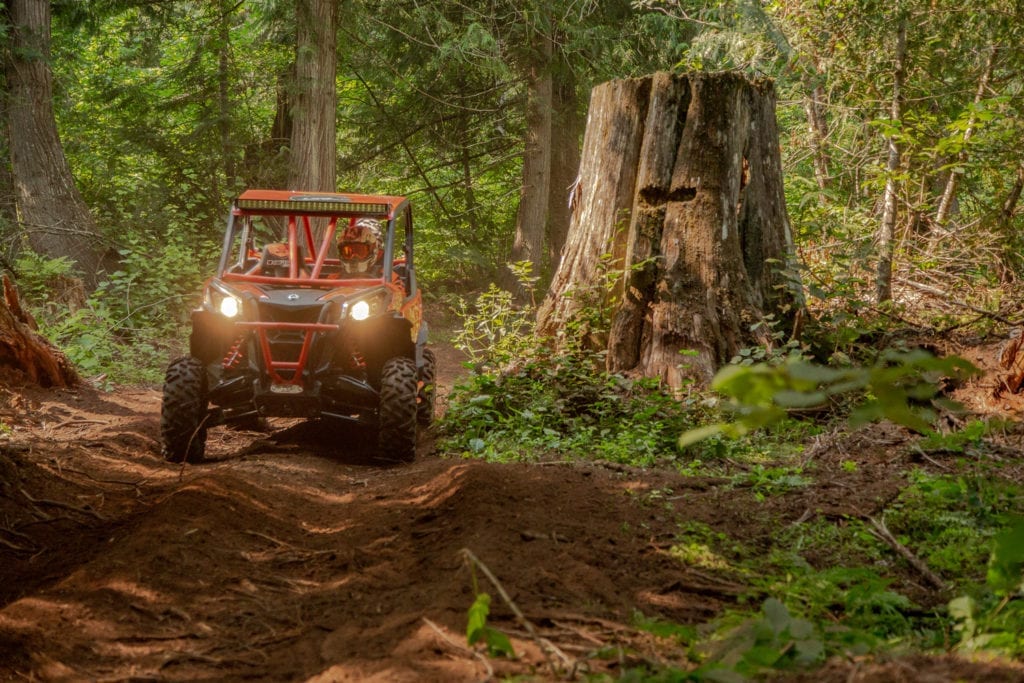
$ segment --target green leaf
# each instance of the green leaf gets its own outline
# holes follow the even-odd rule
[[[713,424],[689,430],[680,435],[677,443],[679,449],[684,449],[702,440],[722,434],[725,428],[725,424]]]
[[[949,615],[955,619],[965,620],[973,618],[975,612],[976,606],[974,599],[968,596],[961,596],[950,601],[948,605]]]
[[[795,641],[794,648],[796,652],[795,661],[801,665],[808,665],[820,660],[825,655],[825,647],[824,643],[821,639],[809,637],[805,639]]]
[[[515,659],[515,653],[510,640],[506,634],[490,627],[482,628],[483,638],[490,656],[505,656],[512,659]]]
[[[831,383],[844,376],[845,372],[817,364],[806,362],[794,362],[787,366],[791,377],[795,379],[811,383],[815,385],[825,383]]]
[[[467,642],[471,645],[479,641],[483,636],[483,630],[486,628],[487,616],[488,618],[491,599],[490,595],[486,593],[479,593],[468,611],[467,632]]]
[[[487,625],[491,601],[490,595],[486,593],[479,593],[467,613],[467,644],[472,645],[482,641],[485,645],[490,656],[504,656],[515,658],[514,649],[507,635]]]

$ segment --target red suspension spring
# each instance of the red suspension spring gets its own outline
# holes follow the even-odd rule
[[[243,358],[244,354],[242,347],[244,339],[241,335],[234,342],[222,360],[222,367],[225,369],[232,369],[236,368]]]

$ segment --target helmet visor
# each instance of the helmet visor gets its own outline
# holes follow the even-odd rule
[[[339,245],[339,253],[342,259],[349,260],[360,260],[368,258],[371,254],[372,249],[372,245],[365,242],[344,242]]]

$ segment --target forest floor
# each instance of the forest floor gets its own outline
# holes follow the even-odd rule
[[[747,590],[742,575],[684,566],[668,552],[683,520],[698,521],[756,548],[779,529],[818,517],[874,515],[896,496],[910,467],[944,467],[916,456],[905,431],[881,424],[815,439],[804,454],[815,465],[812,485],[759,500],[752,491],[719,480],[598,463],[497,464],[449,457],[435,451],[433,434],[424,434],[415,463],[387,468],[373,461],[367,434],[349,428],[324,435],[302,424],[278,423],[271,433],[212,430],[205,463],[181,466],[163,462],[158,447],[160,392],[150,388],[43,390],[8,379],[0,390],[0,418],[8,427],[0,438],[0,548],[0,680],[85,681],[166,680],[371,681],[466,681],[521,676],[534,680],[566,680],[604,672],[614,677],[645,660],[686,666],[685,649],[635,627],[637,613],[683,624],[701,624],[724,612]],[[800,681],[1024,681],[1024,667],[1008,662],[911,655],[888,659],[855,658],[833,661]],[[474,601],[474,575],[479,590],[493,595],[489,624],[511,635],[518,659],[488,658],[465,644],[467,611]],[[957,397],[975,411],[1019,418],[1024,410],[1020,397],[992,398],[992,375],[960,390]],[[897,588],[925,607],[948,600],[906,565]],[[462,370],[456,351],[438,348],[441,396]],[[1006,459],[1019,477],[1022,433],[1007,435]],[[997,346],[959,350],[972,362],[992,368]],[[502,590],[469,561],[470,555],[488,568]]]

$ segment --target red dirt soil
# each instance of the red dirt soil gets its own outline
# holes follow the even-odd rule
[[[756,548],[780,528],[814,516],[875,514],[898,493],[913,454],[901,429],[873,427],[808,446],[818,484],[757,502],[751,490],[724,487],[714,480],[590,463],[498,464],[447,458],[435,453],[431,433],[424,435],[415,464],[384,468],[372,460],[368,434],[347,427],[324,435],[309,425],[282,423],[269,433],[211,431],[206,463],[180,466],[163,462],[158,445],[160,393],[147,389],[46,391],[9,381],[0,394],[0,419],[13,429],[0,440],[0,680],[77,681],[169,680],[364,681],[470,681],[519,675],[534,680],[563,680],[589,672],[615,675],[646,660],[687,666],[683,649],[635,629],[635,614],[698,625],[723,612],[744,589],[738,578],[685,566],[668,554],[682,521],[696,520]],[[974,662],[953,656],[890,661],[837,661],[799,681],[1022,681],[1024,668],[1009,662]],[[474,598],[473,580],[493,597],[490,624],[511,635],[518,659],[487,658],[465,643],[466,613]],[[982,381],[962,393],[972,408],[1021,414],[1020,399],[1013,396],[990,403],[991,385]],[[442,392],[461,369],[455,351],[439,349]],[[939,600],[909,570],[901,589],[925,604]],[[501,585],[496,588],[482,567],[471,570],[470,555],[478,559]],[[991,358],[993,349],[982,349],[974,362]]]

